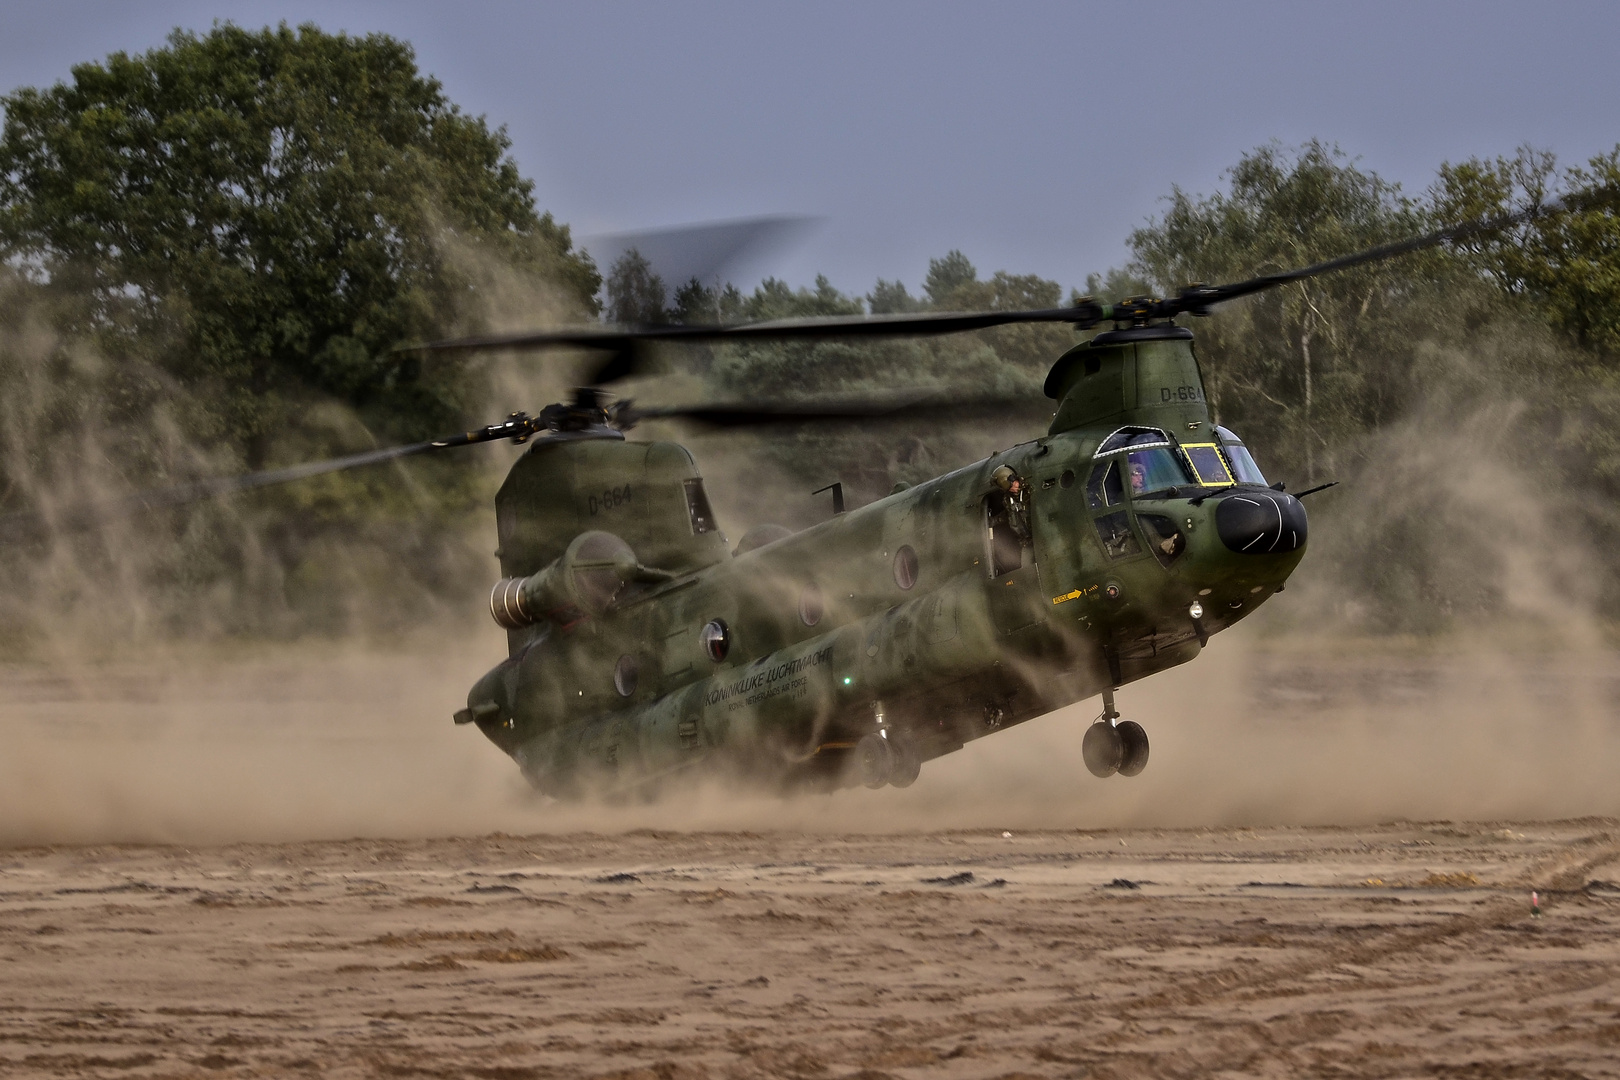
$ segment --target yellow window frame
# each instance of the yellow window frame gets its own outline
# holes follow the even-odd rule
[[[1209,488],[1221,488],[1235,485],[1235,471],[1221,446],[1216,441],[1206,443],[1185,443],[1181,444],[1193,473],[1201,486]],[[1206,448],[1214,450],[1226,473],[1227,479],[1223,481],[1206,481],[1193,460],[1191,450]]]

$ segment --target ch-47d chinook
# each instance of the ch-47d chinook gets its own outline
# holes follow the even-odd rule
[[[643,782],[705,762],[769,781],[910,785],[923,763],[985,735],[1101,692],[1105,716],[1085,736],[1085,760],[1093,773],[1136,775],[1147,763],[1147,734],[1113,709],[1113,689],[1194,657],[1208,637],[1248,614],[1283,584],[1304,553],[1307,519],[1298,498],[1268,486],[1239,439],[1211,422],[1188,329],[1144,322],[1101,334],[1058,359],[1045,388],[1060,403],[1049,434],[796,533],[758,529],[728,551],[690,453],[674,443],[627,441],[621,429],[636,413],[573,405],[515,465],[496,499],[502,579],[490,595],[493,617],[509,631],[510,656],[478,682],[456,720],[476,724],[543,791],[565,793],[584,785]]]
[[[1222,286],[1191,286],[1175,296],[1045,310],[810,320],[721,326],[593,327],[435,343],[434,351],[561,347],[600,349],[607,358],[574,401],[449,438],[157,493],[142,505],[171,504],[450,447],[503,439],[529,443],[496,497],[501,574],[489,606],[508,634],[509,655],[474,685],[455,722],[477,726],[541,791],[646,790],[676,774],[713,769],[775,785],[910,785],[924,762],[1075,701],[1102,695],[1102,716],[1084,735],[1083,760],[1096,776],[1139,774],[1148,762],[1147,733],[1115,710],[1115,689],[1196,657],[1209,637],[1247,616],[1282,588],[1306,551],[1307,515],[1298,497],[1269,484],[1239,438],[1212,421],[1190,331],[1173,320],[1264,289],[1500,229],[1549,209],[1542,207],[1453,227],[1293,271]],[[1056,358],[1044,386],[1057,408],[1045,435],[793,534],[776,526],[750,531],[733,550],[720,532],[691,453],[676,443],[629,441],[624,433],[642,418],[680,418],[720,426],[1004,408],[1007,402],[887,399],[647,408],[610,400],[600,387],[634,372],[647,344],[937,334],[1029,321],[1113,326]]]

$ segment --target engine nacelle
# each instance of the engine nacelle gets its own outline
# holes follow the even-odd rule
[[[590,531],[578,535],[559,558],[535,574],[521,578],[505,578],[495,584],[490,597],[490,610],[496,622],[506,629],[519,629],[547,619],[564,627],[604,613],[628,583],[639,580],[660,580],[667,576],[640,566],[630,545],[610,532]]]

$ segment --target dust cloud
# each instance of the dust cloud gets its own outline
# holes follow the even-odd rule
[[[467,647],[431,653],[345,652],[328,647],[264,647],[262,655],[168,656],[82,667],[10,665],[0,676],[7,688],[0,706],[0,843],[182,842],[450,834],[534,825],[526,788],[509,761],[472,732],[454,729],[449,716],[486,660]]]
[[[143,842],[206,843],[657,828],[877,832],[989,827],[1004,829],[1372,823],[1394,819],[1533,819],[1620,814],[1620,726],[1615,720],[1620,664],[1601,654],[1528,659],[1485,647],[1429,651],[1364,640],[1264,648],[1238,630],[1214,639],[1199,661],[1121,690],[1121,709],[1150,731],[1152,762],[1141,777],[1098,780],[1085,771],[1078,748],[1097,703],[1082,703],[974,743],[926,766],[913,788],[780,798],[695,788],[653,805],[565,804],[532,795],[511,762],[471,728],[455,728],[448,717],[479,673],[501,655],[497,633],[481,634],[445,650],[348,653],[288,646],[265,656],[4,671],[7,690],[0,708],[0,844]]]

